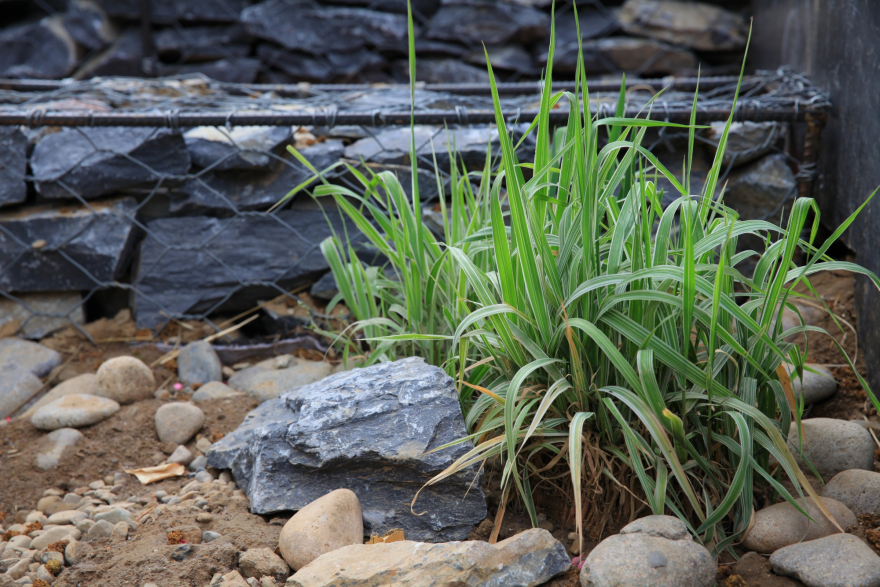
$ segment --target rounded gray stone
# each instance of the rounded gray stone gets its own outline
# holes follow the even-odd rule
[[[75,428],[87,426],[100,422],[114,414],[121,408],[116,401],[103,397],[85,394],[71,394],[62,397],[38,409],[31,418],[31,423],[37,428],[43,430],[55,430],[61,428]]]
[[[853,534],[838,534],[781,548],[770,556],[770,563],[774,574],[796,577],[808,587],[848,587],[857,586],[872,587],[880,585],[880,559],[871,548]]]
[[[85,394],[96,395],[97,384],[95,375],[91,373],[85,373],[67,380],[55,386],[30,407],[23,415],[23,417],[29,418],[40,408],[62,397],[73,394]]]
[[[76,446],[84,437],[80,432],[72,428],[61,428],[48,433],[44,442],[44,448],[37,454],[36,461],[36,466],[40,469],[45,471],[56,467],[59,463],[63,455],[66,448]]]
[[[868,514],[880,515],[880,473],[856,469],[852,469],[837,474],[828,482],[823,491],[824,496],[834,499],[848,507],[855,515]]]
[[[120,356],[106,360],[99,368],[96,374],[96,382],[97,386],[96,395],[109,398],[121,404],[127,404],[151,398],[155,389],[155,380],[151,369],[139,359],[129,356]]]
[[[102,520],[97,522],[88,530],[87,537],[88,540],[94,540],[111,536],[115,525],[106,520]]]
[[[742,541],[742,547],[763,554],[769,554],[781,548],[803,541],[815,540],[839,532],[838,528],[825,516],[812,499],[808,499],[806,503],[812,522],[787,502],[783,502],[761,509],[755,513],[754,521]],[[858,523],[855,515],[843,504],[829,497],[820,497],[822,502],[843,530]]]
[[[193,459],[192,453],[183,445],[179,445],[166,460],[166,463],[177,463],[185,465],[189,464]]]
[[[245,394],[235,390],[219,381],[213,381],[203,385],[193,393],[191,400],[194,402],[200,402],[242,396]]]
[[[802,420],[802,424],[805,440],[803,451],[824,479],[828,479],[843,471],[852,469],[873,470],[875,444],[871,435],[866,429],[854,423],[842,420],[825,418],[811,418]],[[798,453],[798,434],[796,426],[793,422],[788,435],[789,448],[804,472],[809,469]]]
[[[211,542],[223,536],[219,533],[211,531],[205,531],[202,535],[202,541],[206,543]]]
[[[229,380],[229,386],[236,390],[243,392],[262,401],[277,398],[283,394],[322,379],[330,375],[333,368],[331,364],[320,361],[314,361],[296,360],[295,364],[286,368],[274,369],[260,365],[237,372]]]
[[[605,539],[588,555],[580,574],[581,587],[618,587],[622,585],[629,587],[711,587],[715,582],[716,564],[708,550],[692,540],[684,524],[679,520],[670,516],[649,516],[634,522],[622,529],[621,533]]]
[[[178,402],[163,405],[157,411],[155,417],[155,424],[158,437],[163,442],[171,442],[177,444],[186,444],[203,426],[205,419],[205,415],[203,411],[192,403]]]
[[[837,389],[837,383],[833,375],[828,369],[821,365],[811,363],[807,363],[803,372],[803,378],[798,377],[790,371],[792,389],[795,394],[803,397],[805,405],[815,403],[826,399],[835,393]],[[813,370],[814,372],[808,370],[808,368]]]
[[[181,351],[177,361],[178,365],[178,377],[185,385],[202,384],[222,380],[222,366],[218,356],[210,343],[206,341],[196,341],[185,346]]]

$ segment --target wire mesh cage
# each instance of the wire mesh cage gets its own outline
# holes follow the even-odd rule
[[[221,330],[217,316],[238,312],[280,295],[296,300],[295,288],[317,281],[312,291],[333,290],[318,244],[329,234],[346,230],[341,214],[331,205],[317,203],[304,192],[281,207],[273,207],[289,190],[313,180],[311,172],[285,150],[291,144],[318,170],[334,167],[322,179],[356,188],[354,178],[341,161],[365,172],[389,170],[410,179],[410,89],[405,86],[325,86],[233,84],[196,76],[149,80],[113,78],[61,83],[8,80],[0,94],[0,293],[4,322],[12,323],[20,335],[37,338],[71,323],[79,328],[88,308],[112,291],[130,307],[140,327],[159,329],[171,320],[202,320]],[[778,219],[795,196],[806,194],[813,176],[818,134],[829,101],[804,78],[784,70],[759,73],[744,80],[725,163],[726,201],[746,218]],[[435,167],[448,183],[452,150],[463,167],[476,170],[497,153],[498,132],[485,86],[480,84],[422,85],[415,93],[414,117],[420,191],[429,228],[443,223],[433,202],[444,196],[444,183],[435,180]],[[690,78],[631,79],[627,83],[627,115],[687,123],[697,82]],[[696,186],[711,163],[721,122],[730,114],[737,78],[717,77],[701,80],[697,111],[699,149],[690,181]],[[522,139],[521,156],[527,161],[535,136],[526,134],[537,107],[540,86],[532,82],[501,85],[509,132]],[[688,133],[666,129],[650,135],[650,148],[669,169],[680,169]],[[601,80],[590,84],[593,116],[613,115],[620,84]],[[552,122],[563,123],[567,115],[564,106],[553,112]]]

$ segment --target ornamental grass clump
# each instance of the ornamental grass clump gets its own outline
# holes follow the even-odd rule
[[[831,260],[825,253],[867,203],[820,245],[815,243],[820,213],[812,198],[795,199],[782,225],[760,220],[740,220],[736,211],[726,206],[719,178],[736,98],[704,186],[682,183],[642,145],[648,128],[685,127],[690,137],[681,175],[689,179],[694,146],[697,95],[689,126],[651,120],[650,104],[638,118],[624,118],[624,83],[616,117],[592,116],[581,51],[576,76],[576,92],[551,92],[554,43],[552,34],[539,114],[529,130],[537,137],[534,161],[521,164],[502,111],[492,69],[488,62],[501,156],[488,149],[483,172],[468,174],[452,163],[448,204],[441,198],[442,240],[422,223],[415,142],[411,143],[411,198],[392,172],[366,175],[348,165],[362,186],[362,193],[325,182],[314,189],[315,197],[330,197],[388,262],[382,267],[363,265],[344,234],[321,243],[340,290],[335,303],[343,300],[358,321],[337,336],[345,352],[368,364],[416,354],[443,368],[457,381],[461,404],[473,449],[430,484],[489,460],[499,466],[502,493],[494,538],[509,497],[516,496],[536,526],[535,490],[539,485],[569,496],[579,534],[601,534],[617,511],[630,518],[645,513],[678,515],[701,543],[718,552],[740,539],[753,518],[756,496],[771,491],[808,516],[799,499],[816,495],[796,463],[785,437],[792,422],[800,429],[803,401],[793,394],[783,362],[802,377],[805,355],[786,337],[819,328],[803,325],[783,332],[781,314],[786,307],[796,312],[794,287],[820,271],[844,269],[865,274],[878,286],[878,277],[855,264]],[[737,251],[737,241],[745,235],[759,235],[765,250]],[[678,197],[664,208],[656,179],[663,175]],[[547,114],[563,105],[569,111],[566,125],[551,129]],[[415,91],[413,38],[410,34],[411,92]],[[748,261],[754,265],[750,276],[740,270]]]

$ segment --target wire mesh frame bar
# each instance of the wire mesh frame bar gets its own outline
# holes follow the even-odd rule
[[[41,126],[97,127],[118,126],[184,128],[207,126],[229,127],[240,126],[321,126],[332,127],[337,125],[396,126],[408,125],[412,121],[416,124],[488,124],[496,122],[495,113],[491,111],[469,111],[463,107],[453,111],[391,112],[382,111],[366,112],[339,112],[331,109],[306,113],[239,112],[219,113],[195,113],[172,110],[158,113],[82,112],[58,112],[38,110],[0,112],[0,126],[27,126],[33,128]],[[807,104],[789,108],[762,108],[759,104],[739,103],[734,116],[735,121],[749,121],[804,122],[810,117],[823,116],[827,106]],[[653,118],[675,123],[689,123],[692,110],[685,108],[669,108],[656,111]],[[697,124],[728,120],[730,109],[718,108],[697,111]],[[507,117],[509,121],[531,122],[539,115],[536,110],[518,112]],[[564,124],[568,119],[568,110],[550,111],[549,120],[550,124]],[[613,110],[605,104],[591,111],[594,116],[614,116]],[[645,109],[627,107],[625,117],[645,117]]]
[[[240,93],[245,92],[274,92],[283,96],[295,96],[302,97],[324,93],[341,92],[369,91],[378,87],[384,88],[393,87],[386,84],[379,85],[363,84],[313,84],[309,83],[289,84],[235,84],[206,80],[213,86],[219,89]],[[626,87],[648,86],[657,90],[665,88],[676,91],[695,91],[699,85],[700,90],[710,90],[737,83],[738,78],[733,76],[715,76],[700,78],[685,77],[681,78],[671,76],[662,78],[631,78],[626,80]],[[74,87],[78,84],[85,84],[90,82],[69,80],[4,79],[0,78],[0,89],[24,92],[43,92]],[[420,83],[416,84],[418,89],[462,95],[490,95],[490,87],[485,84]],[[536,82],[503,82],[497,84],[498,93],[505,95],[517,95],[540,93],[543,89],[543,81]],[[621,80],[588,80],[587,84],[591,92],[616,91],[620,89]],[[575,91],[575,82],[553,81],[554,91]]]

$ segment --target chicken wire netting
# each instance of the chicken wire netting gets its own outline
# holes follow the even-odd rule
[[[318,205],[304,192],[281,206],[274,206],[290,190],[309,181],[312,173],[285,150],[291,144],[318,169],[333,167],[322,179],[358,190],[359,183],[344,162],[364,173],[390,170],[410,184],[410,88],[403,86],[234,85],[196,75],[152,80],[115,78],[61,83],[52,88],[25,81],[7,84],[0,94],[0,327],[10,323],[20,335],[37,338],[66,325],[80,326],[113,291],[115,303],[129,306],[139,326],[158,330],[170,321],[203,320],[221,331],[219,316],[227,317],[280,295],[294,301],[304,285],[317,282],[310,292],[327,300],[334,287],[318,245],[332,232],[351,231],[333,205]],[[818,134],[829,100],[803,77],[782,69],[745,78],[734,118],[740,122],[728,148],[723,182],[729,179],[726,200],[748,218],[779,219],[795,197],[806,194],[813,179]],[[463,166],[481,170],[488,152],[495,166],[498,133],[487,88],[476,83],[450,86],[423,85],[415,92],[414,113],[420,189],[427,225],[435,230],[442,222],[434,202],[445,196],[452,148]],[[630,79],[626,113],[683,123],[689,121],[696,82],[693,78]],[[737,78],[711,77],[700,82],[696,122],[710,126],[697,132],[698,150],[691,182],[699,186],[710,164],[721,128],[732,107]],[[502,104],[510,133],[523,138],[539,104],[539,84],[502,84]],[[667,128],[649,135],[651,150],[671,169],[680,169],[688,133]],[[591,82],[591,106],[596,117],[614,114],[620,81]],[[534,133],[523,140],[521,154],[526,161],[534,144]],[[567,115],[564,99],[551,117],[561,124]],[[365,260],[377,261],[364,246]],[[441,182],[433,175],[437,158]],[[312,321],[328,318],[312,312]]]

